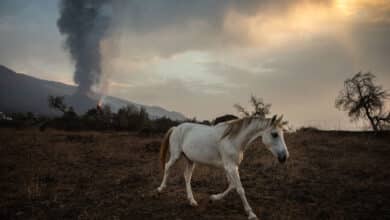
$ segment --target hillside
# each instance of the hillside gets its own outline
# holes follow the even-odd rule
[[[18,73],[4,66],[0,65],[0,111],[5,112],[32,112],[37,114],[52,115],[57,113],[48,107],[47,98],[49,95],[60,96],[65,96],[66,102],[74,106],[77,112],[81,113],[90,108],[95,107],[98,101],[98,94],[91,94],[88,96],[75,95],[77,87],[57,82],[44,80]],[[174,120],[183,120],[187,119],[184,115],[178,112],[170,111],[160,107],[143,105],[122,99],[110,96],[107,96],[104,100],[104,104],[110,105],[112,110],[116,111],[121,107],[130,104],[140,107],[144,107],[149,114],[151,118],[167,117]]]
[[[0,129],[0,168],[2,172],[0,176],[0,219],[186,219],[190,220],[209,219],[219,220],[226,219],[247,219],[238,195],[233,191],[223,200],[214,203],[209,200],[209,194],[220,192],[226,188],[225,174],[219,169],[199,166],[195,169],[192,184],[195,197],[200,205],[196,208],[190,207],[186,197],[181,162],[174,168],[166,190],[163,194],[156,193],[156,187],[160,184],[161,178],[158,156],[161,137],[157,136],[147,138],[125,132],[81,132],[47,131]],[[247,194],[248,199],[258,217],[263,220],[284,219],[298,220],[327,219],[390,219],[390,164],[388,160],[390,156],[390,135],[375,136],[371,133],[350,132],[300,131],[292,134],[286,134],[285,140],[290,152],[290,159],[284,164],[280,164],[263,145],[257,143],[249,148],[245,155],[240,171],[242,182]]]

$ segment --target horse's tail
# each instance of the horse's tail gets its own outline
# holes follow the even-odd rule
[[[164,173],[165,167],[166,156],[168,151],[169,146],[169,142],[170,136],[172,132],[174,127],[173,127],[169,129],[164,136],[164,137],[161,144],[160,151],[160,157],[161,167]]]

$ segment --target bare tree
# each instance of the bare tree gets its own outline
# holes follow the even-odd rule
[[[383,129],[390,121],[390,112],[386,113],[384,108],[386,99],[390,98],[390,94],[379,85],[375,85],[373,81],[376,76],[369,72],[365,73],[359,72],[352,77],[344,81],[344,89],[340,91],[340,93],[335,102],[335,106],[339,109],[348,112],[348,116],[353,120],[366,119],[370,122],[372,129],[376,132]]]
[[[266,115],[270,113],[271,104],[265,104],[262,98],[259,98],[251,94],[250,101],[251,106],[252,104],[253,110],[254,111],[250,112],[244,108],[244,107],[239,104],[235,104],[234,106],[238,112],[244,115],[245,116],[255,115],[266,118]]]
[[[235,107],[237,111],[241,114],[245,116],[250,116],[250,114],[244,107],[239,104],[234,104],[234,109]]]

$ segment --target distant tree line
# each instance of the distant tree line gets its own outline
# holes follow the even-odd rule
[[[7,127],[23,128],[28,127],[37,127],[42,131],[48,128],[51,128],[65,130],[99,130],[97,131],[112,130],[138,132],[141,134],[146,135],[157,133],[165,133],[168,129],[181,123],[180,121],[176,121],[166,117],[151,119],[144,107],[139,108],[133,105],[124,106],[114,113],[108,105],[97,106],[88,110],[83,114],[77,114],[72,106],[68,106],[65,102],[65,97],[61,96],[48,96],[48,103],[49,107],[59,112],[60,116],[50,116],[52,117],[37,115],[31,112],[23,113],[7,113],[7,114],[0,112],[0,127]],[[198,122],[194,118],[191,122]]]
[[[64,97],[60,96],[48,96],[48,102],[50,107],[61,112],[62,116],[56,118],[42,125],[42,130],[46,127],[53,127],[58,129],[75,130],[85,129],[100,130],[112,130],[135,131],[146,135],[153,133],[165,133],[170,127],[178,125],[180,122],[164,117],[156,119],[151,119],[145,108],[141,107],[139,108],[133,105],[128,105],[121,108],[116,112],[112,111],[109,105],[98,105],[94,108],[89,109],[88,111],[81,115],[79,115],[74,111],[72,107],[66,105],[65,102]]]

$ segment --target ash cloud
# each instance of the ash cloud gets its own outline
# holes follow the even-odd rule
[[[93,86],[99,83],[102,75],[101,61],[102,57],[100,49],[100,43],[108,34],[108,30],[112,15],[112,8],[110,0],[62,0],[60,3],[60,16],[57,22],[57,25],[61,34],[66,36],[65,45],[75,63],[74,81],[79,85],[79,92],[85,94],[89,92]]]

